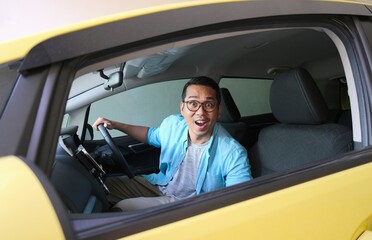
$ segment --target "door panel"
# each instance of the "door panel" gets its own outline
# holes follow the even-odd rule
[[[372,210],[372,188],[370,188],[370,177],[372,169],[372,162],[354,168],[297,185],[252,199],[202,214],[138,234],[127,239],[173,239],[175,235],[180,239],[296,239],[355,239],[362,234],[364,230],[369,230],[371,226],[366,224],[360,227],[363,222],[370,217]]]

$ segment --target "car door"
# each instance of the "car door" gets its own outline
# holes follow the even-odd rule
[[[296,6],[277,2],[263,6],[260,2],[243,2],[239,3],[213,4],[172,10],[135,17],[125,16],[120,20],[69,33],[43,42],[31,50],[19,69],[20,75],[2,111],[0,129],[2,141],[0,148],[1,156],[13,155],[22,157],[1,158],[1,164],[11,162],[9,167],[2,165],[1,170],[6,168],[15,173],[18,168],[28,174],[24,180],[32,186],[38,186],[38,192],[26,192],[32,196],[44,196],[35,200],[48,206],[49,216],[40,220],[40,227],[50,223],[60,237],[62,231],[65,238],[101,238],[110,239],[126,237],[136,239],[160,238],[164,239],[183,238],[191,239],[204,238],[270,239],[274,238],[293,239],[356,239],[365,231],[371,230],[372,192],[369,183],[371,179],[372,162],[370,115],[371,95],[371,24],[370,19],[353,15],[371,16],[370,12],[362,5],[315,3],[300,11],[296,11]],[[59,132],[72,82],[75,77],[103,59],[113,59],[120,55],[128,55],[161,44],[193,39],[223,32],[266,29],[274,26],[278,28],[296,27],[323,29],[339,43],[338,48],[347,68],[348,78],[352,80],[351,98],[353,106],[353,124],[355,150],[335,157],[326,162],[255,179],[247,183],[208,193],[157,209],[131,214],[109,213],[94,215],[67,214],[60,199],[47,180],[52,168]],[[2,188],[2,195],[8,187],[17,187],[18,179],[8,183],[7,188]],[[333,15],[317,16],[310,13],[319,13],[319,8],[323,14],[330,10]],[[25,213],[35,217],[39,214],[26,209]],[[5,202],[14,209],[18,206],[11,201]],[[32,162],[29,166],[15,166],[24,162]],[[295,16],[304,13],[310,14],[303,17]],[[56,221],[50,202],[58,218]],[[29,171],[35,167],[40,170]],[[344,15],[335,17],[335,13]],[[176,21],[181,18],[186,21]]]
[[[46,179],[44,174],[39,171],[35,165],[23,161],[25,160],[15,157],[10,156],[8,157],[2,157],[0,161],[0,179],[3,184],[2,188],[1,209],[2,217],[1,221],[2,230],[0,234],[1,238],[6,239],[19,239],[26,238],[49,239],[73,239],[75,235],[71,226],[68,222],[68,217],[64,208],[61,208],[62,203],[48,180]],[[21,226],[22,231],[18,230]],[[46,224],[39,224],[42,222]]]

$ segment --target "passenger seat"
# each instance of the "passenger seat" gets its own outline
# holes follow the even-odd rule
[[[329,111],[321,93],[311,76],[305,69],[298,68],[284,72],[275,77],[270,92],[270,104],[275,117],[280,123],[264,128],[260,131],[257,143],[253,147],[249,152],[252,169],[253,177],[256,177],[280,171],[283,171],[301,166],[313,162],[326,159],[338,154],[351,150],[352,146],[352,130],[341,124],[331,123],[327,123],[329,116]]]

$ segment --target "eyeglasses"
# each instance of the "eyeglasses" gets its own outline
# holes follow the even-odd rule
[[[188,109],[193,112],[197,112],[202,105],[203,107],[203,108],[206,112],[210,112],[214,111],[217,105],[214,101],[208,101],[201,103],[200,102],[195,100],[190,100],[192,101],[183,101],[183,103],[185,103]]]

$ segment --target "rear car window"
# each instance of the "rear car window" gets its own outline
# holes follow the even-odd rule
[[[269,98],[270,88],[273,80],[269,80],[242,78],[222,78],[220,81],[220,88],[228,88],[242,116],[251,116],[269,113],[271,113],[271,108],[269,102]]]

